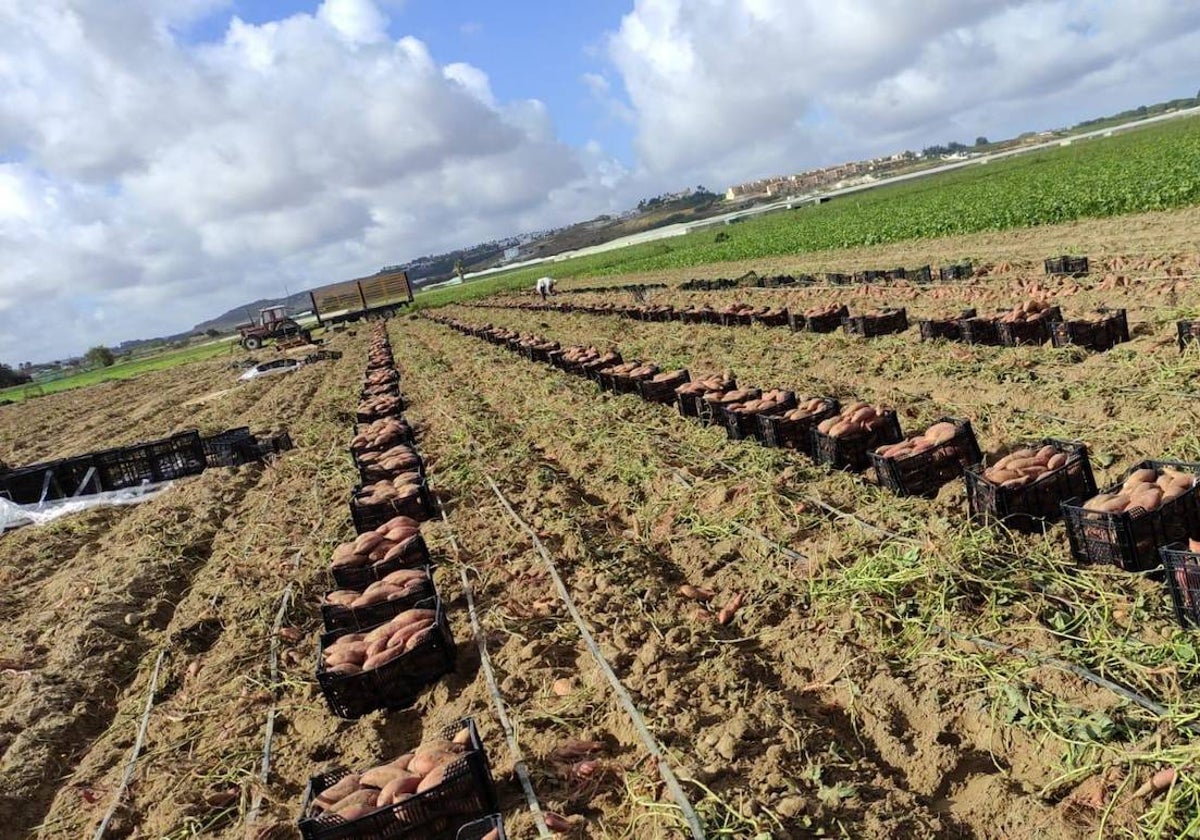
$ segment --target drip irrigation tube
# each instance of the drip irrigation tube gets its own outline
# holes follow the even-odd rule
[[[584,642],[624,708],[630,717],[647,751],[656,762],[660,775],[682,813],[694,840],[704,840],[705,835],[699,819],[653,735],[649,731],[640,712],[600,651],[586,623],[578,611],[549,554],[534,530],[520,518],[491,477],[485,476],[489,485],[514,522],[529,536],[535,548],[542,558],[561,598],[579,629]]]
[[[539,837],[546,838],[551,836],[534,790],[525,760],[498,686],[487,649],[486,637],[478,618],[472,589],[467,573],[468,568],[475,570],[465,564],[460,567],[460,574],[472,627],[480,654],[481,665],[490,696],[510,751],[514,758],[514,767],[537,827]],[[456,560],[460,559],[459,547],[449,527],[449,523],[440,497],[435,490],[433,494],[441,518],[447,529],[447,534]]]
[[[108,810],[96,830],[93,840],[101,840],[120,803],[121,798],[133,775],[138,757],[142,747],[148,726],[149,718],[153,705],[161,665],[166,652],[165,648],[159,651],[151,678],[144,711],[139,726],[138,732],[123,774]]]
[[[276,710],[276,704],[274,696],[268,714],[264,734],[264,745],[259,778],[261,785],[246,816],[246,824],[251,825],[257,818],[264,797],[263,790],[267,785],[270,768]],[[278,655],[279,639],[283,621],[290,603],[294,584],[289,582],[283,593],[273,627],[270,654],[270,680],[273,694],[278,682]]]

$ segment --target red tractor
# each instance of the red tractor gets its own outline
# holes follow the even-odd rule
[[[312,343],[311,333],[287,315],[286,306],[272,306],[260,310],[258,322],[238,327],[242,346],[249,351],[260,349],[267,340],[291,343]]]

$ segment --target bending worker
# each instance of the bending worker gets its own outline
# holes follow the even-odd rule
[[[554,295],[554,290],[555,280],[548,276],[537,279],[536,290],[541,296],[544,301],[548,295]]]

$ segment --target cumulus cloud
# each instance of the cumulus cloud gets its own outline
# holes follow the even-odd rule
[[[1052,127],[1196,89],[1200,5],[1186,0],[842,0],[636,0],[612,33],[580,33],[579,100],[596,102],[593,140],[575,148],[561,141],[549,106],[537,98],[498,97],[487,67],[438,59],[422,40],[404,35],[401,0],[312,0],[312,11],[256,24],[232,16],[219,39],[196,44],[186,37],[192,26],[236,7],[230,0],[0,0],[0,357],[9,362],[60,356],[97,344],[182,330],[233,305],[375,270],[380,265],[629,207],[639,198],[699,182],[713,186],[933,143]],[[632,135],[630,159],[615,159],[604,143],[623,147]],[[478,37],[482,27],[466,22],[460,34]]]
[[[977,134],[1003,136],[1032,128],[1049,128],[1148,101],[1174,88],[1181,96],[1193,93],[1200,57],[1191,47],[1200,32],[1200,5],[1182,0],[1114,0],[1100,4],[1085,0],[928,0],[919,4],[890,0],[639,0],[608,40],[608,54],[621,79],[634,115],[639,161],[651,172],[733,181],[871,154],[955,139],[970,143]]]
[[[12,362],[77,352],[92,344],[176,331],[258,295],[274,295],[375,270],[382,265],[608,208],[611,167],[559,141],[546,106],[537,100],[497,102],[485,70],[461,62],[441,66],[420,39],[388,37],[388,20],[372,0],[325,0],[313,12],[255,25],[233,17],[220,41],[189,46],[176,33],[222,4],[214,0],[111,2],[104,0],[51,0],[36,4],[0,0],[0,249],[7,257],[0,265],[0,359]]]

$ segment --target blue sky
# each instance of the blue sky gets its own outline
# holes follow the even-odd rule
[[[620,83],[605,59],[604,39],[619,27],[622,16],[630,11],[633,0],[584,0],[580,2],[545,0],[474,0],[409,0],[381,6],[390,19],[389,34],[394,38],[412,36],[424,41],[439,64],[466,62],[486,71],[498,101],[538,98],[547,104],[560,139],[576,147],[593,140],[600,142],[608,153],[631,165],[633,161],[631,126],[615,118],[589,91],[583,80],[584,73],[602,74],[619,90]],[[320,3],[294,0],[236,0],[191,27],[184,35],[188,41],[220,40],[234,15],[249,23],[261,24],[299,13],[312,13]]]

